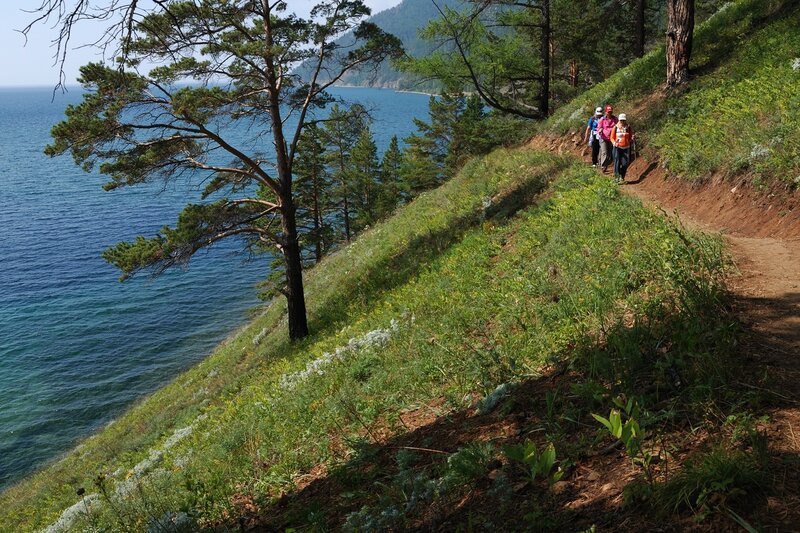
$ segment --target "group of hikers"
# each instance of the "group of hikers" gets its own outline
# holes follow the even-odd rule
[[[613,106],[609,104],[604,107],[597,107],[594,115],[589,118],[585,132],[584,141],[591,147],[592,155],[592,166],[601,168],[604,173],[608,172],[608,167],[613,163],[615,181],[619,184],[624,183],[627,169],[631,161],[632,148],[634,143],[634,133],[628,123],[626,114],[622,113],[617,117],[613,115]]]

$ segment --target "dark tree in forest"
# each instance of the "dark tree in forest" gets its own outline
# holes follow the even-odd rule
[[[326,150],[325,157],[331,175],[336,184],[333,194],[334,200],[341,222],[346,242],[350,242],[355,232],[354,223],[357,208],[354,201],[355,185],[352,180],[350,156],[355,145],[363,129],[367,128],[367,117],[364,108],[359,105],[354,105],[348,110],[334,104],[322,131],[322,140]]]
[[[376,211],[377,199],[379,195],[378,188],[379,163],[377,156],[377,148],[369,127],[364,127],[361,131],[350,155],[349,168],[349,176],[352,186],[353,198],[357,216],[355,230],[358,231],[372,224],[377,220]]]
[[[377,217],[382,218],[390,214],[396,207],[409,198],[407,187],[405,187],[401,177],[402,153],[399,147],[399,143],[396,135],[391,138],[389,146],[384,153],[381,161],[379,177],[379,190],[376,205],[376,213]]]
[[[634,53],[637,57],[641,57],[645,55],[646,35],[646,24],[647,0],[636,0],[635,13],[635,36]]]
[[[228,237],[240,237],[251,250],[269,246],[279,251],[283,259],[285,283],[279,290],[287,297],[289,336],[296,340],[308,334],[292,175],[298,142],[316,109],[331,101],[325,90],[349,71],[401,55],[400,41],[363,20],[371,11],[359,0],[324,0],[314,7],[308,20],[289,13],[283,0],[171,0],[144,2],[107,0],[107,10],[117,9],[125,18],[119,29],[116,65],[91,64],[82,68],[80,81],[86,90],[82,104],[68,107],[66,120],[53,128],[54,143],[46,149],[50,156],[69,152],[86,171],[99,164],[99,171],[109,177],[108,189],[189,175],[206,177],[205,202],[185,206],[174,228],[166,227],[155,237],[120,243],[104,252],[104,257],[123,272],[123,279],[145,269],[155,274],[177,265],[185,265],[196,252]],[[312,77],[303,81],[291,72],[292,66],[308,60],[313,61]],[[341,43],[334,39],[352,29],[359,45]],[[99,3],[75,0],[74,6],[83,7],[96,15]],[[67,3],[47,0],[42,8]],[[316,83],[324,69],[326,82]],[[250,132],[250,138],[242,140],[242,131]]]
[[[418,131],[404,139],[407,146],[401,167],[401,176],[413,195],[441,184],[454,170],[448,164],[452,157],[451,146],[455,136],[456,126],[465,106],[464,97],[445,94],[439,97],[431,97],[429,101],[429,122],[416,118],[414,122]]]
[[[555,75],[551,81],[551,89],[557,88],[560,74],[565,74],[566,82],[571,88],[578,88],[583,78],[599,78],[601,69],[618,58],[617,54],[608,45],[603,46],[602,39],[608,39],[608,31],[599,32],[598,28],[610,25],[605,17],[606,8],[602,0],[588,0],[579,3],[572,0],[553,0],[551,5],[552,19],[551,46]]]
[[[294,167],[298,227],[301,233],[301,244],[303,248],[313,247],[313,262],[318,264],[333,242],[333,229],[326,215],[332,208],[331,204],[332,184],[325,165],[324,148],[321,140],[322,134],[317,124],[311,124],[302,133],[298,144]]]
[[[666,36],[667,86],[674,87],[686,83],[689,78],[689,65],[692,49],[695,18],[695,0],[667,0],[668,25]]]

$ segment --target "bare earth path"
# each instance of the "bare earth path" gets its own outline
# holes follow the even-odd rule
[[[763,395],[765,409],[771,420],[767,428],[774,460],[776,494],[768,498],[768,514],[761,518],[776,531],[800,530],[800,369],[800,240],[796,237],[778,238],[762,236],[776,214],[771,209],[755,208],[747,198],[737,198],[743,205],[734,231],[730,231],[731,221],[727,216],[717,217],[723,211],[735,215],[737,199],[730,200],[729,184],[712,185],[706,189],[700,202],[689,202],[686,211],[682,210],[680,198],[675,198],[674,189],[686,185],[670,183],[661,173],[642,179],[642,167],[652,167],[642,160],[627,178],[635,183],[627,184],[624,189],[649,204],[672,209],[684,223],[714,233],[722,233],[736,266],[736,272],[728,280],[728,288],[733,298],[734,311],[747,331],[742,351],[748,362],[749,376],[741,381],[741,386],[753,388]],[[796,228],[785,227],[781,233],[793,235]]]
[[[734,310],[746,330],[746,339],[741,351],[748,361],[749,376],[741,381],[742,386],[754,388],[763,394],[765,409],[771,420],[767,428],[773,459],[776,493],[768,498],[768,512],[762,518],[772,531],[800,531],[800,398],[800,240],[724,234],[738,272],[729,278],[728,287],[733,297]],[[700,220],[678,213],[685,223],[700,225],[704,229],[718,232],[725,228],[715,227],[713,220]],[[659,203],[658,196],[640,189],[634,184],[625,188],[648,203]]]
[[[770,421],[766,428],[769,436],[776,492],[768,500],[767,508],[760,518],[769,531],[800,531],[800,201],[795,209],[795,203],[800,196],[790,197],[749,190],[745,185],[714,178],[702,187],[694,186],[677,178],[670,178],[658,164],[642,158],[634,161],[629,170],[624,191],[639,198],[646,204],[676,215],[687,226],[723,235],[737,270],[727,281],[735,314],[746,330],[740,354],[745,358],[747,371],[738,385],[759,393],[761,400],[760,411],[769,414]],[[569,152],[586,158],[586,150],[573,139],[538,138],[532,140],[531,147],[559,152]]]

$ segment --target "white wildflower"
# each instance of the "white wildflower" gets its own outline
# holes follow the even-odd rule
[[[379,328],[368,332],[360,337],[349,339],[346,345],[338,347],[332,352],[326,352],[316,359],[309,362],[303,370],[282,376],[279,383],[281,388],[285,391],[289,391],[313,375],[323,376],[327,367],[333,363],[343,361],[348,357],[365,349],[383,346],[391,339],[392,335],[399,330],[399,322],[392,318],[388,328],[384,329]]]
[[[511,384],[504,383],[498,386],[497,386],[495,390],[478,403],[478,414],[483,415],[487,414],[496,408],[502,399],[510,392]]]
[[[216,367],[207,373],[207,378],[212,379],[218,376],[219,375],[219,371]]]
[[[186,427],[178,429],[165,441],[163,446],[163,450],[168,450],[174,446],[178,442],[191,434],[193,430],[193,426],[190,425]]]
[[[83,497],[81,501],[64,510],[58,520],[41,531],[43,533],[56,533],[70,530],[77,519],[91,508],[99,498],[98,494],[94,493]]]
[[[160,461],[163,456],[163,451],[156,449],[151,449],[149,456],[138,463],[131,469],[131,475],[135,477],[141,476],[151,469],[154,465]]]
[[[173,462],[174,466],[178,468],[183,469],[187,466],[191,457],[193,453],[193,449],[189,449],[185,454],[174,457]]]
[[[199,398],[208,394],[208,389],[204,387],[202,387],[196,391],[192,396],[192,400],[196,400]]]
[[[758,159],[769,155],[769,148],[755,142],[752,147],[750,155],[750,159]]]
[[[572,122],[580,118],[585,114],[589,113],[585,111],[583,107],[579,107],[570,115],[568,121]]]
[[[792,63],[792,67],[794,71],[800,71],[800,58],[795,58]]]
[[[116,491],[120,497],[127,497],[136,486],[139,480],[152,470],[154,466],[162,460],[165,452],[174,447],[177,443],[191,434],[194,427],[190,425],[186,427],[177,429],[170,437],[166,439],[160,449],[151,449],[148,457],[136,464],[130,471],[127,479],[117,484]]]
[[[260,332],[253,337],[252,342],[253,346],[258,346],[266,336],[267,334],[267,329],[263,328]]]

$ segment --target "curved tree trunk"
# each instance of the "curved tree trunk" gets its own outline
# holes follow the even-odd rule
[[[269,100],[269,111],[273,125],[272,132],[276,156],[276,167],[279,187],[277,192],[280,201],[282,232],[282,252],[284,257],[286,285],[284,292],[287,299],[289,336],[292,341],[306,337],[309,333],[307,322],[302,272],[302,263],[296,223],[296,212],[292,190],[292,177],[288,149],[283,133],[281,112],[277,89],[279,85],[276,73],[277,71],[271,51],[274,45],[269,0],[262,0],[262,8],[265,14],[264,21],[265,41],[270,52],[265,54],[267,86],[271,88],[268,94]]]
[[[307,322],[302,273],[302,263],[295,221],[295,208],[291,194],[287,194],[282,201],[282,231],[284,240],[283,257],[284,255],[286,286],[284,292],[287,299],[289,336],[293,340],[301,339],[307,336],[309,332]]]
[[[668,22],[666,48],[667,70],[667,85],[672,88],[687,82],[689,78],[689,63],[691,55],[695,15],[695,0],[667,0]]]

